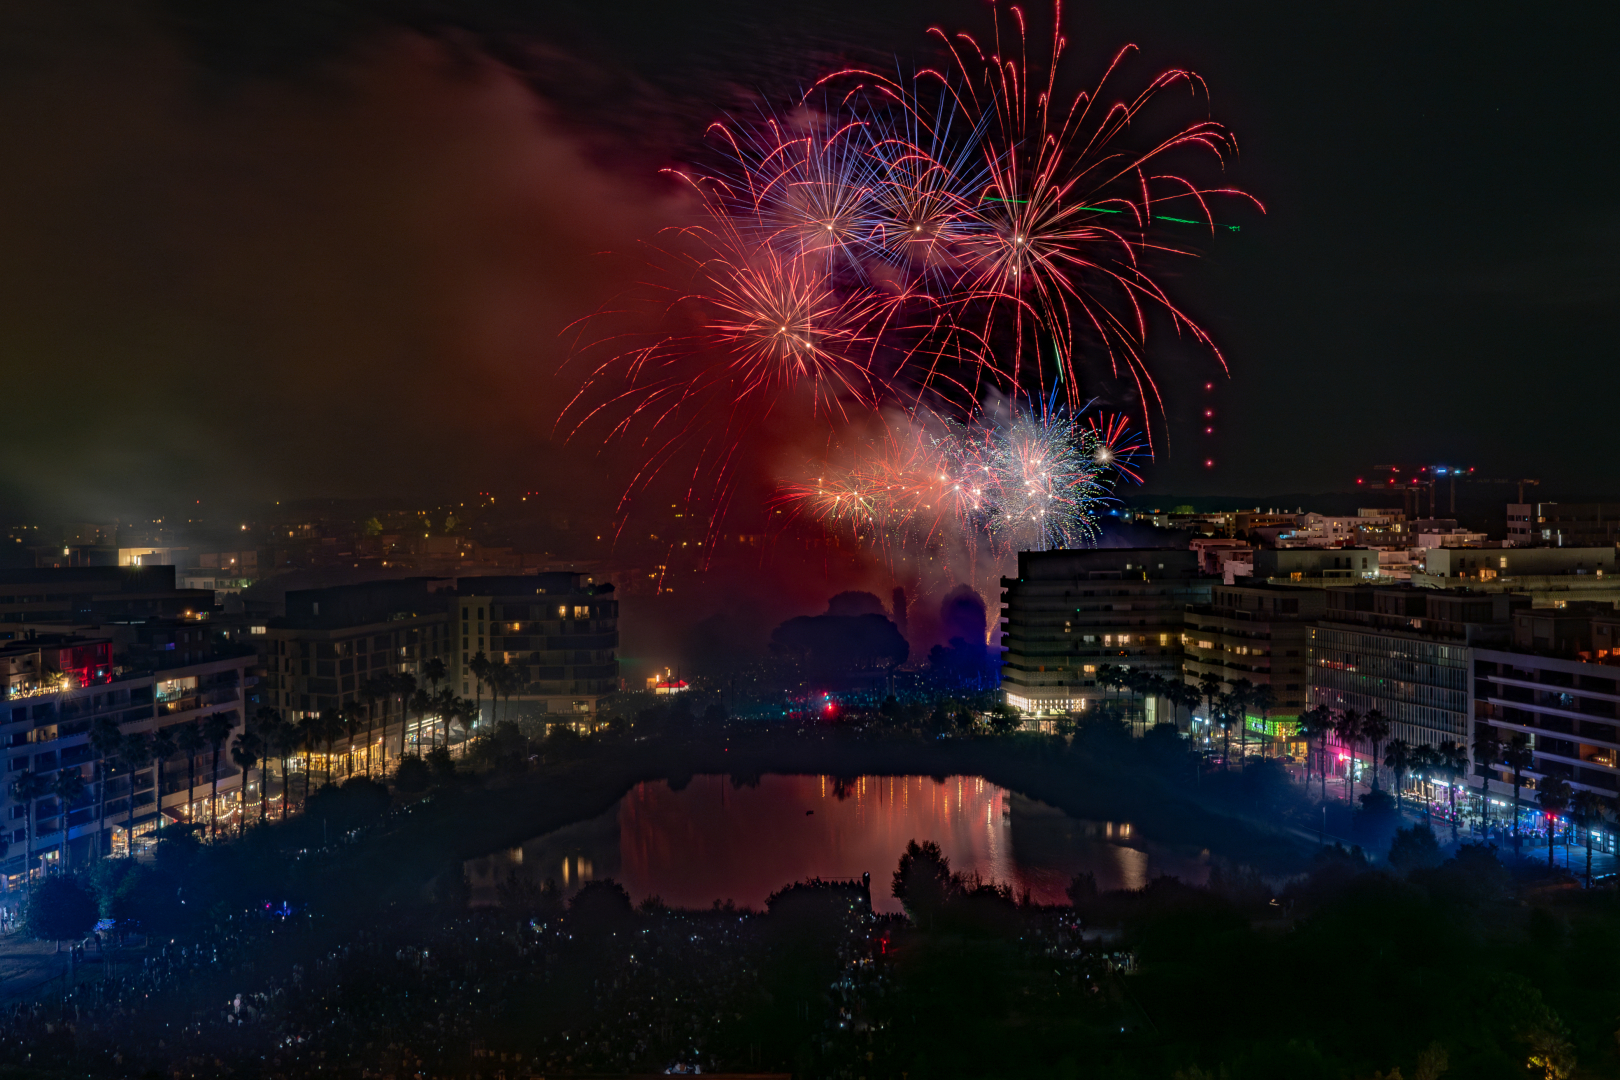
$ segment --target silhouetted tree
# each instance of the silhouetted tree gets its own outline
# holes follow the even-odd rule
[[[1533,763],[1533,754],[1530,748],[1527,734],[1515,733],[1502,751],[1502,760],[1511,770],[1513,777],[1513,811],[1514,815],[1513,830],[1514,851],[1516,856],[1520,853],[1520,796],[1523,779],[1523,771]]]
[[[1391,725],[1378,709],[1369,709],[1362,718],[1362,738],[1371,744],[1372,751],[1371,762],[1373,770],[1372,787],[1376,789],[1380,787],[1379,778],[1380,750],[1391,731]]]
[[[1403,740],[1397,739],[1391,741],[1385,754],[1384,765],[1392,770],[1396,792],[1396,806],[1397,814],[1401,813],[1403,781],[1412,764],[1412,747]]]
[[[1364,730],[1362,716],[1356,709],[1343,709],[1335,720],[1334,729],[1342,745],[1349,749],[1349,759],[1346,766],[1345,782],[1346,786],[1346,805],[1353,805],[1353,786],[1356,760],[1355,756],[1357,744],[1362,740]]]
[[[1570,804],[1573,797],[1571,786],[1563,778],[1555,776],[1546,776],[1541,779],[1538,785],[1537,799],[1546,819],[1548,836],[1548,869],[1553,869],[1557,818]]]
[[[1474,760],[1482,774],[1481,801],[1481,824],[1488,831],[1489,784],[1497,764],[1501,761],[1502,745],[1494,728],[1484,724],[1476,724],[1473,748]]]
[[[74,876],[58,874],[50,876],[33,888],[25,908],[23,924],[25,932],[35,939],[55,942],[58,953],[61,941],[81,939],[94,928],[99,918],[98,906],[92,893]]]
[[[202,723],[202,736],[212,751],[210,778],[210,814],[209,827],[211,835],[217,835],[217,787],[219,772],[219,756],[234,727],[229,714],[217,712],[206,717]]]

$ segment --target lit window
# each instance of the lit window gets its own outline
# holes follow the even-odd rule
[[[1159,642],[1160,646],[1167,646],[1169,643],[1169,639],[1170,635],[1167,633],[1161,633],[1159,636]]]
[[[590,615],[590,611],[588,606],[580,605],[576,605],[573,610],[575,619],[588,619]]]
[[[1112,635],[1103,635],[1103,643],[1105,647],[1112,647]]]

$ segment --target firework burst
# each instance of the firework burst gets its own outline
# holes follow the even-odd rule
[[[862,541],[889,548],[923,548],[950,534],[997,552],[1085,546],[1097,540],[1099,519],[1120,482],[1137,481],[1136,462],[1144,447],[1122,416],[1073,419],[1053,401],[1043,410],[1015,410],[998,418],[982,414],[965,425],[936,420],[927,425],[909,424],[851,452],[842,467],[824,468],[814,481],[785,485],[781,502],[833,529],[846,530]]]
[[[1173,170],[1193,150],[1223,166],[1237,148],[1230,132],[1210,118],[1158,127],[1167,90],[1203,95],[1203,82],[1188,70],[1165,71],[1132,94],[1115,95],[1130,48],[1119,51],[1090,89],[1066,96],[1058,75],[1066,49],[1058,7],[1049,44],[1033,49],[1021,10],[997,8],[990,40],[940,33],[950,63],[905,77],[850,70],[827,75],[791,110],[712,126],[720,167],[689,178],[701,221],[675,231],[654,249],[656,328],[646,335],[596,337],[597,360],[564,416],[571,431],[603,421],[612,436],[641,439],[646,459],[630,491],[684,455],[694,479],[724,491],[740,446],[761,423],[787,409],[824,419],[831,435],[884,409],[900,408],[918,437],[870,449],[857,469],[827,470],[816,493],[789,493],[823,520],[908,536],[935,534],[949,520],[1000,547],[1086,542],[1094,536],[1096,501],[1118,480],[1140,480],[1132,464],[1139,451],[1152,455],[1152,426],[1163,410],[1160,386],[1149,366],[1148,328],[1161,319],[1226,365],[1212,340],[1152,275],[1166,257],[1191,254],[1172,231],[1201,224],[1213,232],[1212,199],[1242,193],[1188,179]],[[1081,422],[1086,398],[1110,382],[1123,383],[1134,416]],[[991,391],[1031,409],[992,423],[983,404]],[[1036,407],[1046,385],[1059,385],[1062,399]],[[961,494],[968,476],[977,477],[978,503]]]

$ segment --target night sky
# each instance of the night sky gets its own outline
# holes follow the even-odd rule
[[[0,341],[8,392],[7,502],[112,514],[143,498],[406,494],[524,488],[567,500],[616,488],[618,459],[552,443],[552,423],[571,386],[563,330],[622,285],[612,257],[672,218],[677,198],[656,170],[687,155],[709,121],[756,93],[785,94],[836,62],[931,59],[927,25],[985,30],[985,6],[971,3],[654,4],[262,2],[226,5],[175,2],[0,6],[0,122],[8,165],[0,176]],[[1620,383],[1611,327],[1620,293],[1611,46],[1620,16],[1600,5],[1222,5],[1158,2],[1066,7],[1064,21],[1076,70],[1088,71],[1127,40],[1141,47],[1130,86],[1171,65],[1197,69],[1243,150],[1227,175],[1268,207],[1173,271],[1182,297],[1229,357],[1231,378],[1165,334],[1156,364],[1169,393],[1170,445],[1149,471],[1148,492],[1245,495],[1342,489],[1378,463],[1431,461],[1472,465],[1493,476],[1542,476],[1568,491],[1615,495],[1608,426]],[[1195,417],[1216,410],[1214,436]]]

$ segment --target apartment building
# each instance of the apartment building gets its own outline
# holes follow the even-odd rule
[[[1078,712],[1106,693],[1094,683],[1098,664],[1106,663],[1135,668],[1172,680],[1181,678],[1184,622],[1188,605],[1209,603],[1213,581],[1198,575],[1198,554],[1190,550],[1135,548],[1018,553],[1018,577],[1002,579],[1004,638],[1002,684],[1006,703],[1029,715]],[[1148,702],[1150,721],[1157,715],[1157,702]]]
[[[1540,777],[1559,776],[1576,786],[1620,797],[1620,657],[1599,643],[1609,640],[1620,625],[1620,614],[1609,604],[1590,604],[1564,609],[1531,608],[1514,611],[1511,648],[1475,650],[1473,683],[1475,724],[1495,728],[1499,742],[1521,733],[1527,737],[1534,756],[1528,779],[1533,788]],[[1475,773],[1508,791],[1512,777],[1501,769],[1478,766]]]
[[[149,735],[222,716],[231,729],[240,726],[251,655],[217,655],[201,661],[164,663],[169,654],[152,653],[140,668],[117,662],[112,639],[41,635],[0,645],[0,669],[6,673],[5,700],[0,707],[0,744],[6,747],[6,781],[0,800],[0,879],[8,889],[22,884],[25,874],[65,864],[79,866],[99,854],[124,853],[132,836],[138,847],[164,817],[171,821],[231,820],[239,803],[241,777],[222,744],[216,772],[211,751],[189,762],[184,754],[103,775],[90,736],[97,723],[111,718],[125,735]],[[68,806],[51,790],[58,776],[75,771],[85,783],[83,793]],[[22,799],[15,782],[27,773],[39,778],[44,794]]]
[[[584,573],[553,572],[533,575],[460,578],[448,598],[449,666],[454,687],[463,697],[484,698],[484,719],[493,716],[488,687],[480,688],[470,663],[481,652],[491,663],[504,663],[514,678],[509,692],[501,692],[503,719],[507,707],[515,706],[518,712],[591,725],[618,689],[619,606],[612,585]]]
[[[1308,705],[1364,713],[1377,709],[1391,724],[1390,738],[1433,747],[1447,741],[1466,746],[1471,744],[1473,707],[1471,671],[1477,648],[1509,646],[1510,618],[1514,608],[1528,606],[1528,601],[1505,594],[1390,587],[1328,589],[1324,614],[1308,631]],[[1336,739],[1329,741],[1328,772],[1340,775],[1349,767],[1359,770],[1370,762],[1369,747],[1339,745]]]
[[[1264,713],[1250,709],[1245,726],[1263,739],[1286,741],[1293,733],[1307,700],[1307,655],[1310,623],[1325,614],[1327,591],[1266,584],[1214,585],[1209,603],[1188,605],[1182,641],[1184,652],[1184,680],[1196,686],[1206,674],[1219,678],[1221,691],[1230,693],[1236,680],[1245,679],[1257,687],[1268,686],[1273,692],[1274,707]]]
[[[0,570],[0,626],[10,623],[45,624],[71,624],[89,621],[131,621],[158,618],[175,619],[205,615],[215,604],[214,590],[176,588],[175,567],[166,566],[93,566]]]
[[[451,578],[413,578],[287,592],[284,616],[248,627],[265,672],[260,689],[261,702],[292,721],[362,699],[366,682],[378,676],[405,672],[420,675],[422,662],[437,657],[449,664],[451,655],[448,614],[453,595]]]

